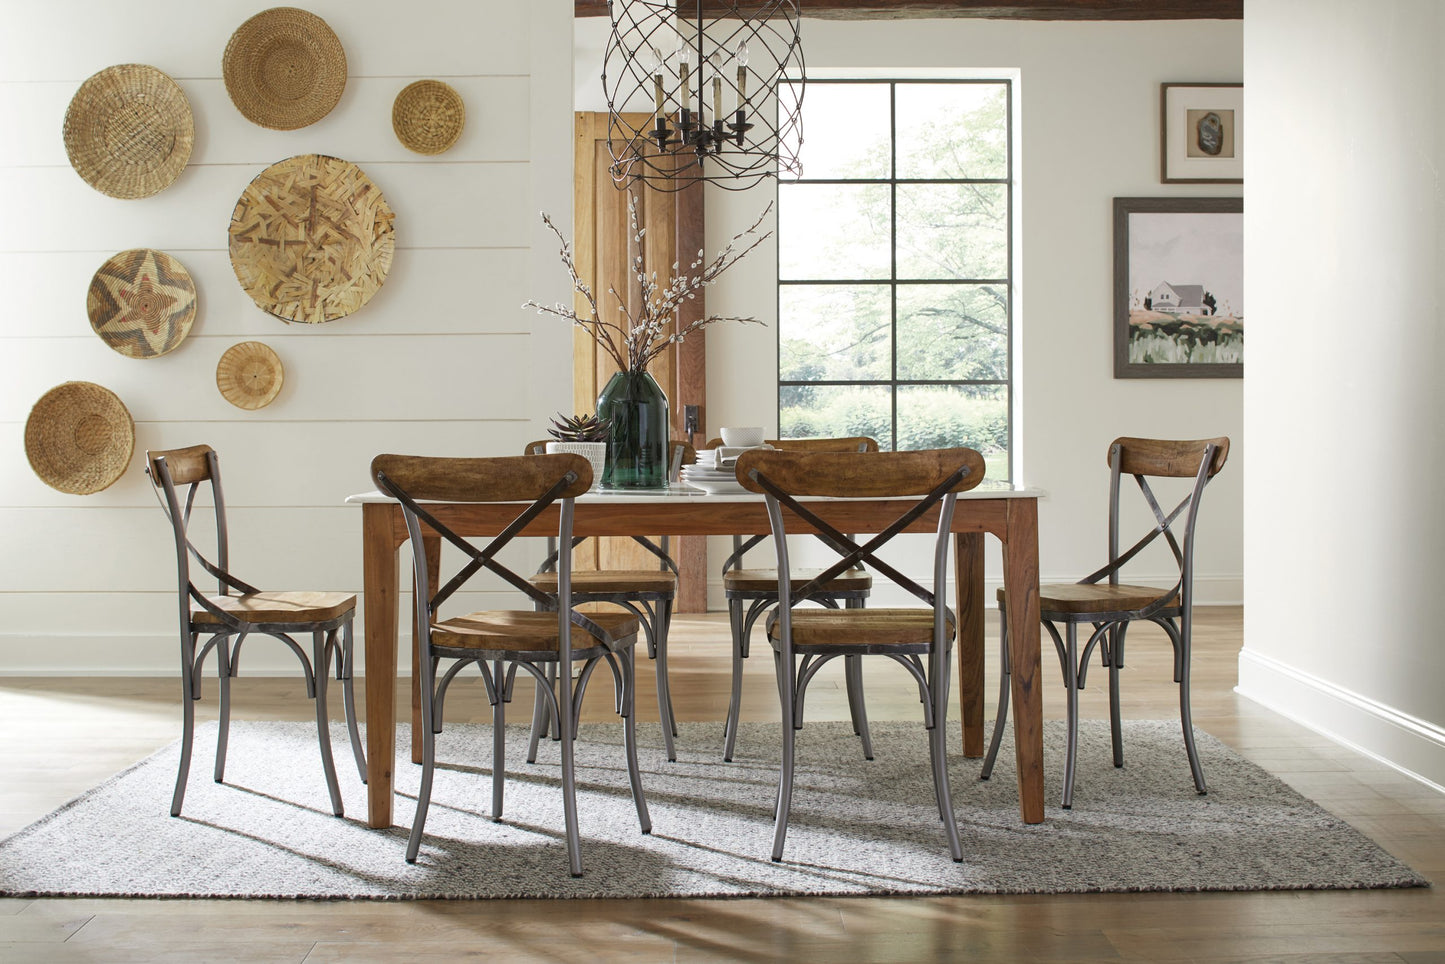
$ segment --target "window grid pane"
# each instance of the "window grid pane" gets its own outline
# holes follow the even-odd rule
[[[808,92],[822,91],[814,111],[804,104],[804,124],[814,147],[799,183],[779,185],[779,429],[782,437],[870,435],[886,450],[969,445],[984,454],[990,479],[1008,479],[1012,433],[1011,277],[1011,84],[1006,81],[812,81]],[[881,90],[887,90],[887,143],[879,148],[877,118],[856,112],[879,109]],[[839,105],[851,105],[857,138],[844,131],[851,114]]]

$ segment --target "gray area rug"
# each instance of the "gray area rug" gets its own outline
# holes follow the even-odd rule
[[[954,757],[950,769],[966,860],[950,861],[932,793],[921,724],[874,723],[875,761],[865,762],[847,723],[810,723],[798,736],[798,777],[784,862],[769,861],[779,753],[777,724],[743,724],[734,764],[720,761],[721,724],[683,724],[676,763],[665,762],[657,725],[638,728],[653,834],[641,836],[627,786],[620,724],[584,724],[577,750],[584,877],[573,880],[567,871],[556,744],[547,744],[536,765],[525,764],[525,730],[509,726],[507,801],[503,823],[490,821],[490,727],[451,724],[439,740],[439,767],[421,857],[414,867],[404,863],[405,828],[375,831],[365,827],[365,798],[340,727],[334,740],[348,816],[330,816],[313,728],[305,724],[235,722],[224,786],[210,780],[215,724],[200,729],[183,818],[167,816],[179,747],[172,745],[0,843],[0,894],[19,896],[133,896],[375,898],[616,897],[1177,891],[1401,887],[1428,883],[1358,832],[1204,733],[1198,738],[1211,793],[1194,794],[1176,722],[1126,722],[1126,768],[1110,765],[1106,723],[1085,723],[1074,809],[1058,808],[1062,724],[1046,724],[1047,820],[1031,827],[1019,820],[1012,766],[1005,763],[991,782],[977,780],[977,762]],[[398,757],[396,820],[410,825],[419,768]],[[397,747],[409,746],[404,726]]]

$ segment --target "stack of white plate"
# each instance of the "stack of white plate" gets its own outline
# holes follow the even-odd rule
[[[734,461],[728,460],[723,468],[715,468],[701,461],[696,464],[682,466],[681,471],[682,481],[688,485],[712,494],[727,494],[742,493],[748,491],[736,481]]]

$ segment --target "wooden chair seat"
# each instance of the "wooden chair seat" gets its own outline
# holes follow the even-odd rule
[[[512,611],[482,611],[433,623],[432,641],[433,647],[484,652],[491,658],[493,654],[527,654],[527,658],[544,658],[548,653],[555,657],[559,650],[558,619],[556,612]],[[635,638],[639,630],[639,620],[630,613],[599,612],[586,615],[619,643]],[[588,650],[602,650],[604,642],[575,624],[572,635],[573,656],[599,655]]]
[[[722,574],[725,592],[756,592],[777,594],[778,590],[778,569],[733,569]],[[822,585],[820,593],[859,592],[871,590],[872,574],[862,569],[852,569],[844,572]],[[823,571],[819,568],[795,570],[791,578],[795,585],[801,585],[811,580]]]
[[[243,622],[251,624],[276,624],[323,623],[342,616],[355,609],[357,597],[353,594],[300,591],[281,591],[235,596],[207,595],[207,600],[217,608]],[[192,614],[192,623],[204,625],[224,625],[219,617],[205,609],[196,609]]]
[[[833,610],[794,608],[791,616],[794,647],[797,652],[852,650],[862,653],[874,648],[883,647],[894,652],[926,652],[932,643],[934,619],[932,610],[917,608],[885,609],[881,608]],[[769,640],[776,646],[778,642],[779,622],[770,619],[768,630]],[[946,629],[951,638],[952,625]]]
[[[589,593],[676,593],[677,577],[671,571],[640,569],[636,570],[573,570],[571,582],[574,597]],[[557,575],[554,571],[534,574],[529,580],[538,589],[551,594],[557,593]]]
[[[1047,584],[1040,587],[1040,611],[1046,616],[1050,613],[1077,615],[1099,612],[1129,612],[1136,611],[1158,600],[1163,593],[1159,588],[1134,585],[1072,584]],[[996,593],[999,605],[1005,604],[1005,592],[1001,587]],[[1176,592],[1166,605],[1173,607],[1181,605]]]

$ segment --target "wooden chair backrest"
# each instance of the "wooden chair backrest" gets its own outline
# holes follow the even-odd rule
[[[1112,453],[1115,446],[1120,446],[1122,455],[1121,470],[1124,474],[1177,478],[1192,478],[1197,475],[1207,446],[1212,444],[1217,447],[1208,474],[1211,478],[1222,469],[1228,457],[1230,442],[1228,436],[1197,440],[1178,440],[1119,437],[1111,443],[1106,457],[1112,464]]]
[[[765,444],[780,450],[802,452],[842,452],[875,453],[880,450],[878,442],[873,437],[854,437],[778,439],[767,440]]]
[[[753,473],[763,474],[783,492],[792,495],[850,497],[925,496],[961,467],[968,470],[951,491],[962,492],[973,488],[983,480],[985,469],[983,457],[973,449],[961,448],[899,452],[846,453],[751,450],[738,457],[737,480],[750,491],[764,492]]]
[[[572,498],[584,493],[591,487],[592,475],[590,463],[581,455],[563,454],[477,458],[448,458],[383,454],[374,458],[371,464],[372,478],[383,492],[398,488],[415,500],[454,502],[518,502],[535,500],[545,494],[570,470],[577,477],[560,493],[559,498]]]
[[[146,452],[146,461],[153,482],[158,488],[163,484],[158,470],[163,462],[174,484],[180,486],[211,479],[211,466],[208,456],[214,451],[210,445],[201,444],[181,448]]]

